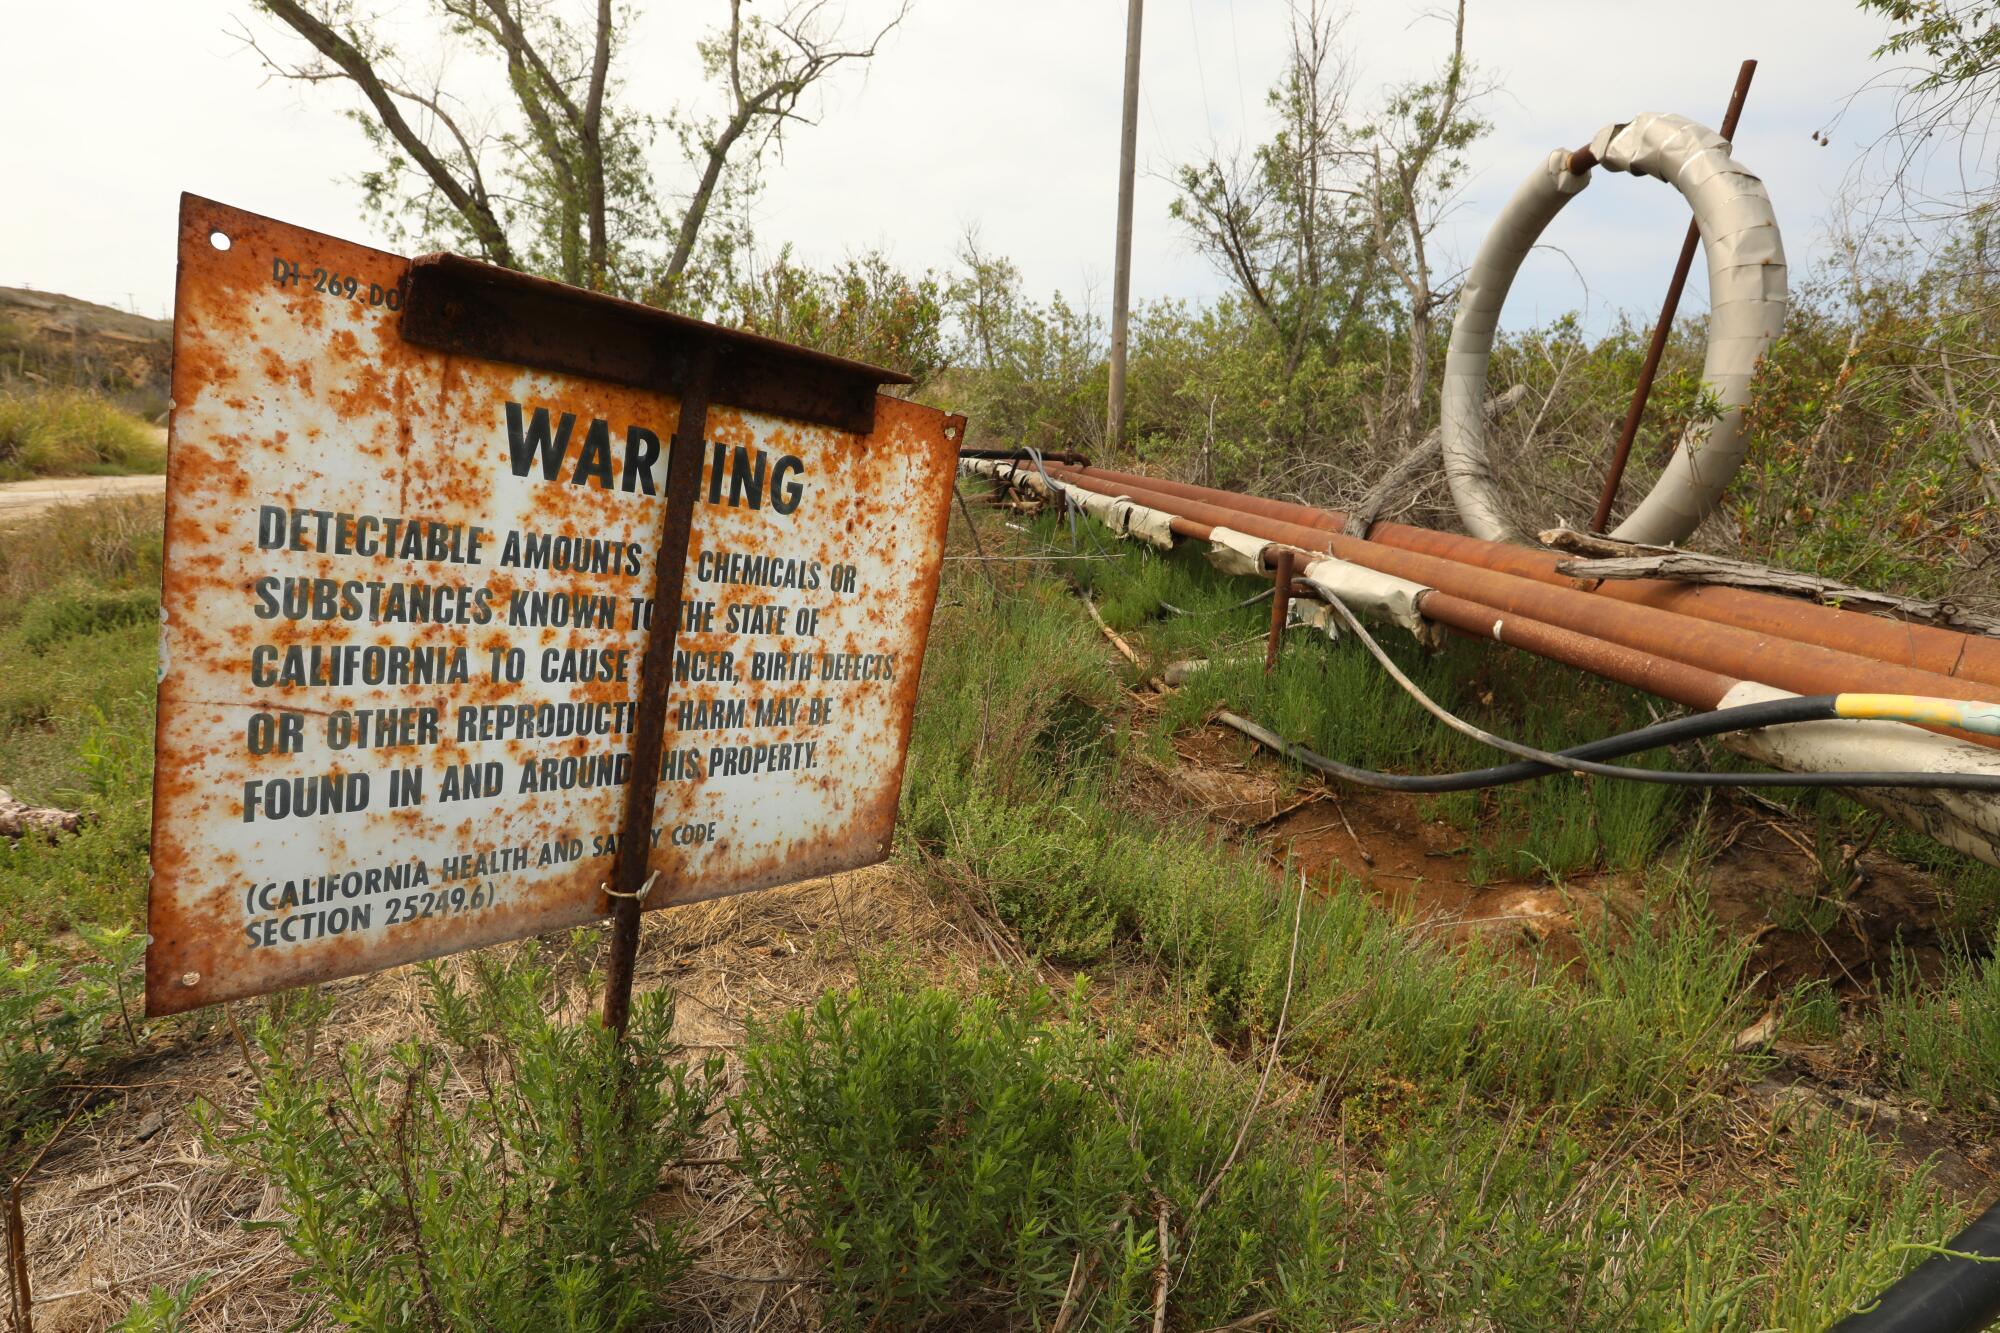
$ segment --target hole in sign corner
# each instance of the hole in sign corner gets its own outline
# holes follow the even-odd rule
[[[191,971],[183,974],[179,979],[180,985],[185,988],[192,988],[200,984],[201,974],[197,971]]]
[[[232,242],[230,237],[225,233],[219,230],[212,230],[209,235],[209,241],[213,248],[219,251],[228,251],[231,247]]]

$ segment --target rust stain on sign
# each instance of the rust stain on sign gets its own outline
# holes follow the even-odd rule
[[[148,1012],[161,1014],[570,926],[602,916],[631,765],[631,734],[676,398],[629,384],[418,347],[399,332],[407,260],[188,196],[180,223],[147,976]],[[649,908],[746,891],[874,862],[888,854],[963,420],[884,396],[867,435],[717,400],[708,410],[647,871],[660,875]]]

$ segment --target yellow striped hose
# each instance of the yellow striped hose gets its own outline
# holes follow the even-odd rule
[[[1842,693],[1834,697],[1834,716],[1846,719],[1896,721],[2000,736],[2000,704],[1911,695],[1871,693]]]

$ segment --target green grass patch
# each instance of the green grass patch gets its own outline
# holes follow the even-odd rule
[[[31,947],[81,923],[136,924],[141,913],[147,869],[158,634],[157,619],[161,519],[158,503],[118,502],[72,509],[0,531],[0,784],[25,801],[85,811],[83,831],[55,842],[32,838],[0,843],[0,947]]]
[[[1080,587],[1098,600],[1109,624],[1138,638],[1152,672],[1173,661],[1204,660],[1210,664],[1163,700],[1144,741],[1162,763],[1171,758],[1170,738],[1226,707],[1344,763],[1391,772],[1438,772],[1485,767],[1508,758],[1442,725],[1406,693],[1358,643],[1294,626],[1274,672],[1262,669],[1269,602],[1240,606],[1256,582],[1218,573],[1189,542],[1168,555],[1126,544],[1108,549],[1109,558],[1074,563]],[[1661,785],[1567,778],[1436,797],[1432,811],[1468,833],[1477,832],[1473,872],[1485,880],[1563,877],[1598,868],[1632,872],[1648,865],[1671,839],[1682,810],[1683,792]],[[1488,729],[1544,748],[1558,749],[1649,722],[1634,695],[1581,672],[1523,654],[1510,654],[1499,671],[1489,648],[1454,638],[1428,652],[1399,632],[1381,637],[1385,650],[1424,691],[1447,708]],[[1045,518],[1036,533],[1047,542],[1065,540],[1064,531]],[[1650,754],[1623,762],[1666,768],[1666,758]]]
[[[105,590],[80,590],[39,600],[27,607],[17,627],[19,646],[27,651],[46,652],[65,641],[137,625],[154,625],[159,617],[159,593],[155,588],[129,588]]]
[[[0,392],[0,481],[46,476],[110,475],[164,472],[166,451],[152,427],[103,398],[86,390],[66,388]]]
[[[1892,960],[1891,977],[1871,1034],[1891,1063],[1897,1081],[1932,1104],[1988,1112],[1995,1110],[1995,1092],[2000,1089],[2000,954],[1978,959],[1949,957],[1943,976],[1930,986],[1920,983],[1907,956],[1898,951]]]
[[[1727,1100],[1763,1059],[1734,1052],[1733,1035],[1754,1016],[1744,946],[1719,932],[1704,910],[1697,818],[1692,845],[1670,850],[1682,811],[1673,793],[1568,780],[1540,784],[1548,809],[1485,798],[1451,812],[1501,856],[1533,855],[1550,875],[1584,863],[1647,870],[1647,914],[1582,936],[1583,960],[1571,969],[1536,968],[1468,946],[1447,950],[1344,883],[1302,886],[1208,826],[1135,806],[1124,781],[1134,760],[1223,703],[1350,762],[1426,771],[1491,763],[1419,716],[1360,650],[1294,633],[1276,674],[1213,649],[1256,634],[1259,608],[1229,608],[1247,589],[1180,553],[1065,563],[1150,662],[1207,654],[1216,664],[1131,727],[1112,684],[1127,671],[1053,578],[1030,578],[996,604],[984,583],[955,571],[930,645],[903,806],[903,849],[940,889],[987,902],[1044,958],[1090,969],[1143,963],[1162,980],[1175,1022],[1258,1059],[1286,1013],[1284,1067],[1315,1090],[1307,1122],[1342,1165],[1334,1326],[1820,1328],[1871,1297],[1956,1224],[1956,1209],[1921,1173],[1898,1169],[1888,1149],[1833,1119],[1792,1119],[1746,1149]],[[1556,746],[1645,721],[1632,699],[1571,673],[1512,657],[1506,678],[1487,678],[1478,652],[1454,647],[1432,658],[1389,646],[1440,700],[1495,729]],[[1220,622],[1194,630],[1161,600]]]
[[[1335,1184],[1323,1151],[1280,1132],[1269,1115],[1251,1116],[1251,1088],[1231,1064],[1205,1051],[1142,1059],[1120,1037],[1102,1038],[1074,1010],[1058,1018],[1047,993],[1035,986],[1013,995],[965,1001],[948,992],[827,994],[815,1008],[753,1027],[737,1114],[740,1150],[767,1209],[819,1262],[829,1281],[828,1312],[836,1327],[1046,1327],[1070,1303],[1069,1328],[1100,1330],[1149,1328],[1159,1267],[1168,1264],[1175,1328],[1206,1328],[1262,1313],[1262,1327],[1325,1328],[1337,1305]]]
[[[573,997],[557,962],[532,945],[474,955],[468,985],[427,964],[425,1012],[437,1033],[400,1041],[381,1069],[363,1042],[347,1044],[329,1075],[313,1059],[314,1040],[331,1013],[331,1000],[317,990],[293,992],[289,1008],[259,1018],[262,1073],[256,1105],[241,1123],[227,1123],[210,1107],[202,1119],[210,1143],[275,1184],[284,1212],[272,1223],[300,1264],[293,1279],[308,1294],[310,1317],[348,1329],[624,1330],[660,1326],[663,1300],[692,1263],[685,1225],[653,1205],[662,1179],[697,1140],[718,1099],[721,1060],[691,1062],[671,1036],[674,1009],[667,992],[639,994],[623,1041],[592,1016],[575,1023],[553,1016]],[[597,932],[577,932],[572,943],[594,941]]]

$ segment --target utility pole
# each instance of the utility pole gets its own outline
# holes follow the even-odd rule
[[[1125,428],[1125,386],[1137,117],[1143,0],[1129,0],[1124,79],[1121,150],[1111,332],[1106,447],[1114,457],[1123,451]]]

